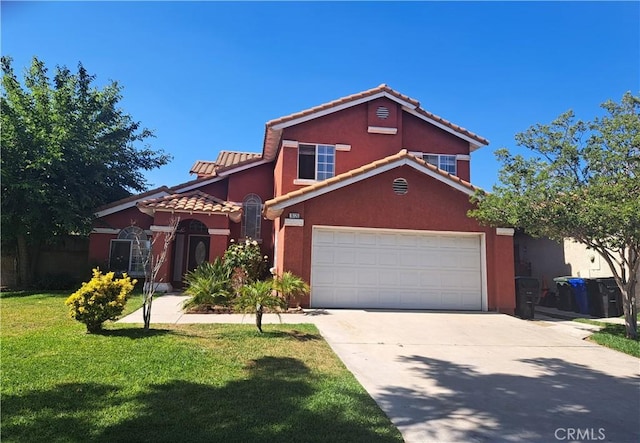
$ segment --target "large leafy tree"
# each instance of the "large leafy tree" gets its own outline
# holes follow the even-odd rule
[[[80,63],[76,74],[65,67],[57,67],[51,79],[43,62],[34,57],[21,82],[14,73],[11,58],[2,57],[1,134],[2,239],[4,247],[14,245],[17,249],[21,283],[26,286],[30,283],[41,244],[63,234],[88,232],[95,208],[102,204],[128,196],[133,191],[143,191],[147,187],[142,171],[165,165],[170,158],[161,151],[153,150],[144,142],[154,135],[120,108],[121,88],[115,81],[102,88],[92,86],[96,76],[90,75]]]
[[[605,111],[604,116],[585,122],[577,120],[570,110],[549,124],[538,124],[515,136],[517,144],[528,149],[530,156],[512,155],[505,149],[498,150],[497,155],[502,164],[500,175],[501,184],[493,187],[493,193],[480,193],[476,196],[478,207],[469,214],[487,225],[519,227],[532,236],[542,236],[561,241],[565,238],[572,238],[598,253],[605,259],[623,295],[626,329],[628,338],[637,338],[636,290],[640,260],[640,99],[628,91],[619,103],[608,101],[602,104]]]

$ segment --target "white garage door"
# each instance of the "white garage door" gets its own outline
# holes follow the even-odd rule
[[[312,307],[337,308],[367,308],[477,310],[483,310],[481,243],[481,235],[427,233],[412,231],[323,227],[314,227],[312,244],[311,303]]]

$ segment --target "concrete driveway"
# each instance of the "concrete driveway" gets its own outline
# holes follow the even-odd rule
[[[407,442],[530,442],[587,441],[637,442],[640,434],[640,360],[582,340],[573,333],[547,322],[520,320],[506,315],[485,313],[386,312],[378,311],[331,310],[315,312],[311,317],[333,349],[399,429]]]

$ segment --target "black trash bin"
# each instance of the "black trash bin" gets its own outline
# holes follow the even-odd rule
[[[600,289],[600,285],[596,279],[586,279],[586,285],[588,298],[589,308],[589,314],[593,317],[600,318],[605,317],[605,306],[609,302],[605,299],[609,296],[608,295],[602,294]]]
[[[623,315],[624,309],[622,302],[622,294],[614,278],[602,278],[594,280],[598,285],[600,297],[600,302],[602,305],[602,317],[608,318],[609,317],[617,317]]]
[[[535,306],[537,303],[540,296],[540,286],[538,281],[536,278],[528,277],[516,277],[515,282],[516,302],[515,315],[524,319],[533,319],[535,315]]]
[[[564,311],[572,311],[575,304],[576,305],[572,291],[571,286],[568,280],[572,277],[558,277],[553,279],[556,284],[557,290],[557,309]]]

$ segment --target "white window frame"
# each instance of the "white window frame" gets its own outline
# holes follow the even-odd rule
[[[136,264],[144,265],[144,255],[150,253],[151,243],[144,230],[136,226],[129,226],[129,227],[122,229],[118,235],[118,238],[110,240],[109,261],[109,265],[111,265],[112,259],[112,251],[114,242],[126,243],[127,241],[130,245],[129,250],[129,256],[127,274],[134,277],[145,277],[145,270],[133,269],[134,261],[134,257],[136,260]],[[136,237],[140,243],[138,249],[138,243]],[[138,264],[138,259],[140,260]]]
[[[335,145],[319,143],[306,143],[300,142],[298,145],[298,167],[296,183],[304,184],[303,183],[322,181],[335,176],[336,172],[336,152],[337,150]],[[314,149],[314,178],[300,178],[300,149],[304,147],[306,148],[313,147]],[[327,164],[331,164],[332,166],[332,174],[319,179],[319,150],[322,148],[330,148],[332,151],[333,163],[324,162]]]
[[[261,223],[262,221],[261,216],[262,200],[257,194],[251,193],[246,196],[243,200],[243,211],[241,225],[241,234],[243,238],[251,238],[252,240],[261,241]],[[247,211],[244,209],[250,204],[255,205],[258,209],[256,213],[255,226],[255,230],[254,235],[247,235],[247,221],[246,223]]]
[[[452,175],[457,176],[457,156],[454,154],[444,154],[422,153],[417,153],[419,157],[428,163],[433,165],[444,171],[449,173]],[[450,171],[447,167],[446,161],[453,159],[453,171]],[[438,164],[434,164],[425,157],[437,157]]]

